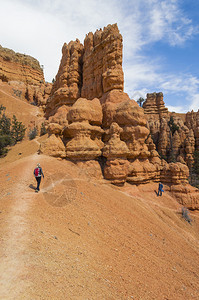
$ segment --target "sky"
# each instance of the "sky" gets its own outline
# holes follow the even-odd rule
[[[111,24],[117,23],[123,38],[123,51],[124,91],[132,98],[136,100],[140,97],[146,98],[146,93],[163,92],[165,105],[169,110],[182,113],[193,110],[198,111],[199,105],[199,0],[102,0],[98,1],[92,0],[0,0],[0,45],[18,52],[33,56],[44,66],[45,81],[51,82],[57,73],[62,55],[61,51],[63,44],[78,39],[83,43],[86,34]]]

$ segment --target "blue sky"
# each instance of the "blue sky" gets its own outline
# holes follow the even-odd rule
[[[61,49],[63,44],[78,38],[82,43],[87,32],[92,32],[109,24],[117,23],[123,38],[123,65],[125,77],[125,90],[131,98],[136,100],[140,97],[146,98],[146,93],[163,92],[165,104],[170,111],[185,112],[192,110],[197,111],[199,107],[199,62],[198,58],[199,48],[199,1],[195,0],[105,0],[98,1],[92,0],[0,0],[0,44],[17,52],[28,54],[39,60],[40,64],[44,66],[45,80],[51,82],[57,73],[61,57]]]

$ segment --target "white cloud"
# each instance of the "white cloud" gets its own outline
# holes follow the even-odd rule
[[[176,93],[180,91],[185,93],[187,99],[191,97],[194,107],[198,105],[198,96],[193,96],[199,94],[198,85],[198,79],[190,75],[172,74],[165,73],[162,66],[162,58],[151,59],[148,55],[144,55],[146,49],[157,42],[162,41],[173,46],[182,45],[195,34],[198,33],[198,28],[194,27],[191,20],[186,16],[179,6],[180,1],[174,0],[122,0],[103,0],[99,1],[91,0],[6,0],[0,0],[0,33],[2,46],[7,47],[19,52],[31,55],[38,59],[44,67],[45,77],[48,82],[56,75],[61,57],[61,50],[63,43],[78,38],[82,43],[85,36],[89,31],[93,32],[97,29],[102,28],[108,24],[117,23],[123,37],[124,45],[124,61],[125,83],[125,91],[131,95],[140,94],[142,95],[147,92],[154,92],[154,88],[158,91],[164,90],[166,94],[169,92]]]
[[[150,42],[154,41],[163,40],[167,41],[171,46],[181,45],[184,43],[195,34],[198,33],[198,27],[194,27],[191,20],[187,18],[179,7],[178,1],[165,0],[163,1],[152,1],[153,5],[151,9],[149,9],[149,17],[147,25],[149,29],[149,36]]]
[[[189,104],[189,109],[187,110],[192,111],[192,110],[194,111],[198,111],[199,109],[199,93],[194,94],[192,96],[192,100],[190,106]]]
[[[167,107],[169,111],[169,112],[184,113],[185,112],[184,107],[185,106],[175,106],[167,105]]]

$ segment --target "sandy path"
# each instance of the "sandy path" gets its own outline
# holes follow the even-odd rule
[[[4,233],[3,240],[1,243],[1,254],[3,258],[0,263],[0,284],[1,282],[0,291],[0,299],[22,299],[20,295],[22,295],[26,288],[25,281],[21,280],[23,278],[27,275],[26,269],[27,258],[28,254],[26,250],[29,242],[29,226],[27,216],[33,205],[35,197],[35,195],[29,186],[32,178],[32,171],[37,161],[37,155],[33,155],[29,161],[25,163],[24,168],[19,170],[21,171],[17,175],[17,180],[16,184],[10,186],[9,192],[12,196],[12,202],[6,217],[6,225],[4,228]]]

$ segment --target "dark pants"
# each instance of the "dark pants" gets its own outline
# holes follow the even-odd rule
[[[37,182],[37,186],[36,190],[40,191],[39,190],[39,189],[41,181],[41,176],[37,177],[35,177]]]
[[[157,196],[160,196],[158,195],[162,196],[162,190],[160,189],[158,189],[158,193]]]

